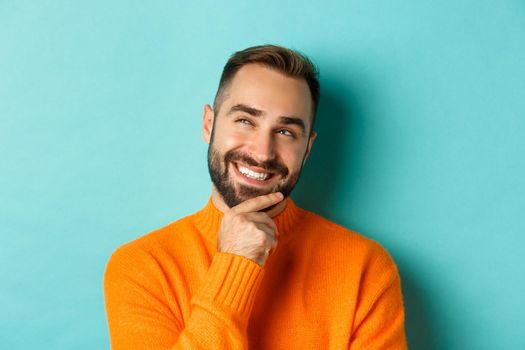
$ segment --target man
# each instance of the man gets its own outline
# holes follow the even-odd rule
[[[213,184],[211,197],[204,209],[121,247],[112,255],[105,273],[105,300],[112,347],[118,349],[405,349],[404,314],[399,275],[391,258],[377,243],[296,206],[289,197],[296,183],[316,137],[313,127],[319,96],[319,84],[315,68],[307,58],[297,52],[277,46],[267,45],[245,49],[233,55],[224,68],[213,108],[204,106],[202,133],[209,146],[208,165]]]

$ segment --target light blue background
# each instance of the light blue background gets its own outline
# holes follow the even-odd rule
[[[211,191],[200,130],[202,107],[213,99],[222,66],[232,52],[255,44],[276,43],[299,49],[311,56],[320,68],[323,93],[318,124],[319,136],[295,197],[299,204],[381,242],[397,261],[402,277],[407,315],[407,331],[411,349],[525,349],[525,257],[525,1],[490,1],[456,0],[441,1],[387,0],[309,2],[305,1],[223,2],[137,1],[0,1],[0,349],[103,349],[109,347],[103,302],[102,277],[106,261],[117,246],[203,207]]]

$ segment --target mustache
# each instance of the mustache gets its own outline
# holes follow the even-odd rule
[[[233,161],[238,162],[242,162],[250,166],[258,167],[270,172],[279,174],[286,178],[289,172],[287,167],[275,159],[263,162],[257,162],[256,160],[245,154],[237,151],[232,151],[225,152],[224,161],[226,164]]]

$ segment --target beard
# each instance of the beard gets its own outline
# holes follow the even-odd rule
[[[217,151],[213,146],[213,140],[208,149],[208,169],[213,183],[226,204],[231,208],[247,200],[248,199],[276,192],[281,192],[286,199],[289,196],[299,179],[302,168],[295,172],[290,172],[286,166],[277,160],[272,160],[261,163],[241,152],[236,150],[227,151],[224,155]],[[278,184],[270,188],[261,188],[235,183],[229,172],[229,165],[233,162],[240,162],[252,166],[264,169],[274,174],[273,176],[281,175],[281,179]],[[262,210],[265,212],[270,210],[275,207],[278,203]]]

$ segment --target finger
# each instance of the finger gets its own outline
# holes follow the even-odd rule
[[[270,245],[266,247],[265,251],[268,251],[270,256],[277,248],[278,242],[278,240],[277,239],[273,239]]]
[[[249,213],[243,214],[246,218],[247,219],[255,223],[259,223],[264,224],[271,228],[273,232],[273,233],[276,237],[280,236],[278,231],[277,226],[273,220],[265,213],[259,212],[251,212],[253,213]]]
[[[265,223],[255,223],[255,226],[260,230],[264,232],[267,236],[273,238],[271,239],[276,239],[276,233],[275,229],[271,226]]]
[[[260,247],[263,248],[264,246],[264,250],[270,250],[277,246],[278,242],[277,238],[272,234],[267,232],[265,232],[266,236],[266,238],[263,246]],[[263,231],[265,231],[265,229],[263,228],[259,228]]]
[[[277,249],[277,241],[276,244],[273,246],[268,250],[267,249],[268,253],[268,256],[273,254]]]
[[[231,207],[231,211],[235,213],[241,213],[256,212],[278,203],[284,199],[283,195],[279,192],[269,194],[252,198],[245,201],[232,208]]]

